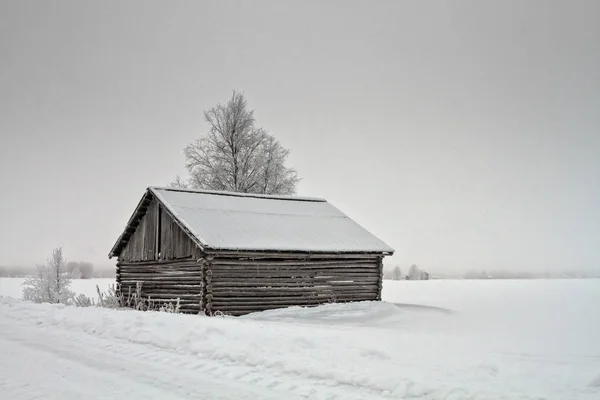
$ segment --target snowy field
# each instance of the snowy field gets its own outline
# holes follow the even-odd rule
[[[269,311],[238,318],[219,318],[29,304],[13,299],[20,297],[20,279],[0,278],[0,335],[0,399],[6,399],[227,399],[453,399],[600,399],[600,280],[385,281],[383,297],[386,302],[371,302]],[[94,296],[96,283],[105,290],[110,280],[74,281],[73,290]]]

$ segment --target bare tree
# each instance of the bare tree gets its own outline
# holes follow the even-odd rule
[[[175,179],[169,184],[169,187],[176,188],[181,188],[186,189],[189,187],[187,182],[184,180],[178,175],[177,175]]]
[[[415,266],[414,264],[410,267],[408,276],[410,280],[420,280],[420,271],[416,264]]]
[[[393,270],[393,280],[400,280],[402,279],[402,275],[400,266],[396,265]]]
[[[58,247],[53,250],[52,257],[48,259],[45,264],[37,266],[36,275],[29,277],[24,281],[23,298],[25,300],[41,303],[47,302],[68,304],[73,299],[74,293],[70,290],[71,280],[71,273],[67,267],[67,263],[63,255],[62,248]]]
[[[254,111],[247,108],[247,103],[242,93],[234,92],[227,104],[219,104],[204,113],[205,120],[210,126],[208,134],[185,147],[186,168],[190,175],[189,182],[184,182],[178,177],[169,186],[216,190],[223,190],[248,193],[277,194],[294,194],[299,180],[296,170],[285,165],[289,152],[271,135],[263,129],[255,126]]]
[[[78,277],[81,279],[90,279],[93,277],[94,267],[92,263],[88,262],[78,262],[72,261],[66,264],[66,268],[71,277],[74,278]]]

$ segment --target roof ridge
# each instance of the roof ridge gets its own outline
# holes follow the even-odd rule
[[[151,186],[147,188],[152,191],[167,191],[182,192],[202,194],[238,197],[243,197],[276,200],[292,201],[315,202],[327,202],[325,198],[309,197],[305,197],[290,195],[273,195],[250,193],[246,193],[226,191],[207,190],[197,189],[174,188],[170,187]]]

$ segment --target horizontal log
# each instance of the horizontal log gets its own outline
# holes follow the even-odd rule
[[[169,288],[147,288],[146,290],[142,289],[142,294],[150,294],[154,293],[159,294],[166,294],[176,296],[200,296],[200,290],[173,290]]]
[[[370,273],[336,274],[327,273],[309,274],[290,274],[284,273],[264,274],[248,273],[246,274],[217,274],[208,276],[206,277],[212,281],[220,281],[225,282],[245,280],[255,281],[258,280],[267,280],[277,282],[283,281],[294,282],[304,281],[305,282],[309,282],[313,281],[318,282],[326,280],[345,281],[353,280],[364,281],[377,281],[380,279],[378,275]]]
[[[280,288],[266,287],[213,287],[212,292],[214,296],[229,296],[233,295],[254,296],[273,295],[288,294],[288,293],[292,294],[296,293],[300,294],[323,293],[324,291],[333,292],[352,292],[377,292],[378,288],[375,284],[371,286],[341,287],[342,288],[322,287],[284,287]]]
[[[304,299],[322,301],[354,299],[376,299],[377,293],[375,292],[360,292],[362,293],[334,294],[330,293],[317,296],[259,296],[253,297],[229,296],[216,296],[212,298],[211,302],[224,303],[230,301],[252,303],[256,301],[279,300],[292,302]]]
[[[275,283],[271,282],[238,282],[220,282],[212,282],[212,289],[216,290],[219,288],[244,288],[248,289],[259,288],[282,288],[293,287],[311,289],[316,286],[309,283],[299,282],[290,283],[288,282]]]
[[[275,299],[284,300],[309,299],[326,299],[331,297],[331,293],[315,293],[296,295],[298,296],[290,295],[268,295],[268,292],[266,295],[258,296],[213,296],[213,301],[218,302],[232,301],[251,302],[258,299],[277,300]]]
[[[170,272],[191,273],[201,273],[202,268],[198,266],[193,267],[183,268],[178,267],[176,268],[172,268],[164,266],[160,267],[149,267],[143,266],[145,267],[126,267],[120,268],[118,272],[137,273],[155,274],[156,273]]]
[[[291,283],[305,283],[308,285],[326,285],[329,281],[336,282],[366,282],[377,283],[380,279],[378,276],[370,274],[348,275],[317,274],[315,275],[303,275],[287,276],[283,275],[273,276],[254,275],[242,276],[237,275],[235,276],[207,276],[205,280],[214,283],[225,284],[229,282],[235,283],[240,282],[246,282],[263,285],[264,284]]]
[[[167,287],[171,287],[175,288],[180,286],[185,287],[181,281],[170,282],[168,281],[142,281],[142,288]],[[131,287],[134,291],[136,288],[136,281],[124,281],[119,284],[123,288],[127,288]],[[201,282],[197,281],[198,282],[183,282],[189,286],[190,290],[196,290],[195,287],[201,288]]]
[[[187,304],[198,305],[202,302],[200,298],[185,298],[180,296],[160,295],[143,295],[140,299],[145,303],[152,303],[161,304],[166,302],[177,303],[178,298],[181,305]],[[130,302],[134,302],[135,297],[131,297],[129,300],[126,296],[125,301],[126,303],[128,299]]]
[[[288,261],[299,260],[326,259],[330,260],[341,259],[376,259],[384,256],[387,253],[377,252],[354,252],[356,253],[346,252],[327,253],[321,252],[282,252],[248,251],[214,250],[210,251],[206,251],[206,255],[217,257],[220,259],[227,258],[271,259],[279,259]]]
[[[202,290],[199,288],[191,290],[187,289],[179,289],[168,287],[148,287],[146,288],[142,288],[142,292],[145,293],[149,292],[156,293],[169,293],[185,295],[190,294],[199,294]],[[126,293],[129,291],[129,287],[121,289],[122,293]],[[134,287],[130,292],[135,293]]]
[[[142,268],[151,268],[149,269],[156,268],[170,269],[189,268],[199,268],[204,264],[194,261],[184,261],[186,262],[172,263],[156,263],[158,262],[143,264],[132,263],[126,264],[119,264],[118,267],[123,268],[135,268],[133,269]]]
[[[212,303],[212,309],[224,311],[225,310],[265,310],[282,307],[305,306],[314,306],[334,303],[331,301],[303,301],[289,302],[281,301],[279,302],[266,302],[244,303]],[[336,301],[335,303],[341,303],[356,301],[373,301],[373,299],[365,298],[353,300],[344,300]]]
[[[123,281],[127,281],[135,283],[136,282],[171,282],[175,283],[179,285],[196,285],[200,283],[197,283],[202,281],[200,276],[187,277],[173,276],[159,276],[143,277],[127,275],[118,277]]]
[[[277,305],[291,306],[306,305],[314,305],[327,303],[330,301],[322,300],[318,300],[307,300],[285,301],[266,301],[244,302],[212,302],[213,309],[221,308],[225,308],[230,309],[240,307],[261,307]]]
[[[260,286],[264,287],[281,286],[307,286],[332,285],[343,285],[348,284],[352,285],[375,284],[379,283],[379,278],[373,277],[338,278],[326,277],[313,277],[309,278],[284,278],[278,279],[274,278],[266,279],[238,279],[234,278],[220,279],[212,279],[212,285],[216,287],[231,286]]]
[[[252,269],[242,270],[215,270],[214,269],[206,273],[209,275],[215,277],[283,277],[306,276],[370,276],[379,277],[379,271],[372,269],[323,269],[301,270],[256,270]]]
[[[147,298],[148,296],[155,297],[162,297],[166,296],[176,298],[178,297],[182,299],[190,299],[201,298],[201,293],[198,292],[194,293],[175,293],[166,291],[162,292],[154,291],[150,291],[146,292],[141,292],[141,298]],[[132,297],[136,294],[133,291],[130,296],[128,293],[123,293],[125,298]]]
[[[280,308],[284,308],[296,306],[300,306],[301,305],[278,304],[273,304],[269,305],[246,305],[226,306],[212,307],[213,312],[218,310],[223,312],[230,311],[228,312],[243,311],[247,311],[251,312],[256,311],[261,311]],[[315,306],[320,304],[308,304],[305,306]]]
[[[116,272],[116,276],[125,277],[129,277],[142,278],[146,277],[151,278],[161,277],[186,278],[202,278],[202,272],[200,271],[180,272],[182,271],[121,271],[117,273]]]
[[[140,277],[146,276],[153,277],[157,276],[176,277],[191,277],[200,275],[200,271],[171,271],[167,270],[147,271],[140,271],[122,270],[119,272],[119,276],[137,276],[135,277],[142,276]]]
[[[202,273],[200,269],[196,270],[188,270],[190,271],[175,269],[168,269],[166,268],[150,270],[146,268],[142,269],[122,268],[118,273],[122,275],[123,274],[133,274],[156,275],[160,275],[179,274],[183,276],[188,275],[193,275]]]
[[[152,299],[151,302],[154,306],[159,305],[157,306],[167,305],[170,303],[174,306],[178,305],[177,304],[177,299],[170,299],[164,298],[162,299]],[[188,308],[196,307],[200,308],[200,303],[199,301],[191,300],[180,300],[179,303],[180,307],[190,307]]]
[[[224,259],[216,258],[209,262],[214,266],[254,266],[258,265],[271,266],[277,266],[281,267],[288,266],[296,266],[329,265],[333,266],[342,265],[364,264],[369,265],[378,265],[375,259],[350,259],[332,260],[321,259],[303,260],[285,260],[253,259],[249,260],[237,259],[234,260],[230,259]]]
[[[168,282],[179,285],[198,285],[202,281],[201,277],[197,276],[193,277],[174,277],[156,276],[149,278],[141,278],[135,277],[128,276],[124,277],[118,277],[123,281],[127,281],[132,283],[134,286],[136,282],[147,283]]]
[[[190,284],[189,282],[185,281],[178,281],[172,284],[166,284],[165,281],[144,281],[141,286],[145,288],[152,287],[168,287],[175,288],[183,290],[193,290],[197,289],[201,287],[201,282],[199,281],[195,283]],[[127,283],[122,283],[121,286],[124,287],[136,287],[136,282],[131,282]]]
[[[147,298],[148,296],[155,297],[165,296],[177,298],[178,297],[182,299],[190,299],[201,298],[201,292],[185,293],[176,293],[164,291],[165,292],[151,291],[143,292],[142,290],[141,295],[142,298]],[[125,298],[136,296],[136,292],[132,292],[131,294],[127,293],[122,293]]]
[[[187,258],[173,259],[152,260],[132,261],[119,261],[115,264],[118,266],[132,266],[153,265],[178,265],[176,264],[191,265],[196,264],[197,260],[195,257],[185,257]]]
[[[150,281],[145,281],[142,285],[143,290],[155,288],[175,288],[179,287],[178,283],[174,282],[173,284],[169,284],[169,282],[159,282],[158,281],[156,285],[152,285]],[[127,290],[131,287],[132,290],[135,291],[137,287],[135,282],[122,282],[120,285],[123,290]],[[197,290],[202,290],[201,285],[198,281],[195,285],[186,289],[190,291]],[[185,288],[181,288],[182,290]]]
[[[181,282],[197,282],[201,281],[201,276],[188,276],[190,277],[175,276],[155,275],[149,276],[127,275],[119,275],[119,278],[123,281],[130,281],[134,282],[141,281],[158,281]]]
[[[237,270],[246,271],[251,270],[266,271],[270,270],[277,271],[293,270],[308,271],[315,269],[331,270],[342,269],[354,269],[377,270],[381,270],[376,264],[360,263],[353,264],[343,263],[344,264],[332,265],[315,264],[307,265],[269,265],[265,264],[255,265],[215,265],[211,264],[209,267],[210,270],[229,271],[239,271]]]

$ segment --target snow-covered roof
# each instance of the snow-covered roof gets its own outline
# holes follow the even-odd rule
[[[193,237],[204,249],[223,250],[322,252],[360,252],[393,253],[393,249],[351,219],[324,199],[289,196],[275,196],[153,187],[149,187],[148,192],[155,196],[162,205]]]

